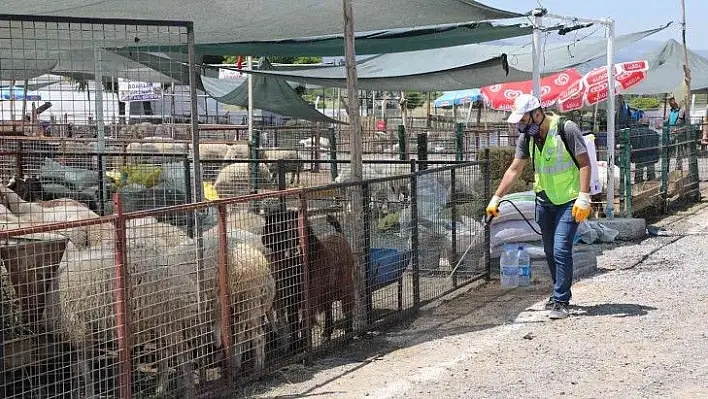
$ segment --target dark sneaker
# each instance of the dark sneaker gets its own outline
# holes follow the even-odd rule
[[[569,315],[568,305],[563,303],[556,302],[555,304],[554,302],[553,308],[549,314],[549,318],[552,319],[564,319],[568,317]]]
[[[546,310],[550,310],[553,309],[555,302],[553,296],[550,296],[545,304],[545,308]]]

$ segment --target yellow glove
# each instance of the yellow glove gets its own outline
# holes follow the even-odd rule
[[[501,198],[495,195],[494,195],[487,206],[486,211],[486,215],[488,216],[492,216],[497,217],[499,214],[499,209],[498,211],[500,200],[501,202]]]
[[[586,220],[589,216],[591,212],[590,197],[589,193],[580,192],[574,204],[572,211],[572,215],[578,223]]]

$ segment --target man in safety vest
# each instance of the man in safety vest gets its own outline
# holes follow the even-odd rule
[[[508,122],[516,125],[520,135],[518,139],[515,158],[506,172],[486,210],[487,215],[497,216],[500,201],[521,174],[528,159],[532,159],[535,176],[534,190],[536,194],[536,219],[541,229],[544,250],[554,285],[553,292],[546,305],[552,309],[548,317],[552,319],[561,319],[569,316],[568,305],[571,298],[571,287],[573,275],[572,248],[575,234],[579,223],[587,219],[591,211],[589,189],[591,177],[591,167],[586,145],[579,127],[571,121],[566,121],[563,127],[564,135],[559,135],[558,116],[545,115],[539,99],[531,95],[525,94],[517,97]]]

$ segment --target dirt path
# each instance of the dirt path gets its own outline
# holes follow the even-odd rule
[[[251,397],[403,398],[520,397],[649,397],[708,398],[708,247],[708,206],[702,203],[684,213],[682,218],[668,218],[661,223],[671,230],[691,234],[678,237],[654,237],[637,244],[607,247],[598,259],[600,271],[596,275],[574,284],[572,316],[568,320],[550,321],[541,307],[551,288],[542,285],[503,293],[494,283],[462,293],[431,310],[424,310],[417,319],[399,330],[358,340],[345,353],[317,361],[313,367],[292,366],[260,386],[250,387],[244,394]]]

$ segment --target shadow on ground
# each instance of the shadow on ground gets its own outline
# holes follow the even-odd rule
[[[540,281],[529,287],[507,290],[500,289],[497,279],[487,283],[482,283],[462,293],[454,294],[421,310],[412,318],[384,331],[375,331],[352,341],[347,345],[333,348],[317,357],[313,365],[293,364],[280,369],[262,380],[243,386],[238,394],[243,397],[300,398],[328,395],[314,392],[365,367],[391,352],[446,337],[475,332],[513,323],[542,323],[548,320],[543,314],[533,318],[517,318],[522,313],[530,311],[543,312],[545,301],[551,291],[550,282]],[[574,316],[612,316],[616,317],[643,316],[655,308],[634,304],[599,304],[590,306],[573,306],[571,310]],[[303,383],[312,380],[315,375],[324,371],[332,376],[316,385],[303,385],[299,392],[279,396],[268,392],[282,385]],[[333,390],[327,394],[334,395],[341,393]]]

